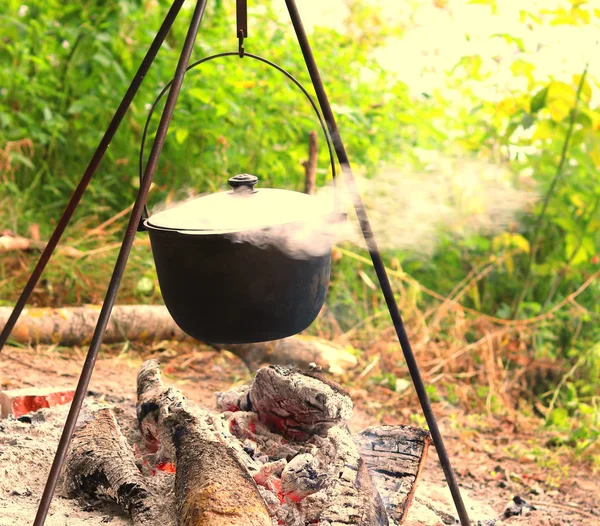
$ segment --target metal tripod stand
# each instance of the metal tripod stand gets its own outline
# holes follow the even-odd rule
[[[38,509],[33,526],[43,526],[58,480],[87,390],[101,344],[146,202],[147,195],[154,175],[206,6],[208,0],[197,0],[179,59],[144,173],[129,220],[104,301],[57,450]],[[416,391],[434,443],[462,525],[466,526],[470,523],[450,461],[440,432],[413,352],[361,197],[358,191],[346,152],[297,7],[295,0],[285,1],[318,101],[319,107],[332,140],[365,240]],[[175,0],[142,62],[69,202],[0,335],[0,352],[4,346],[21,313],[102,159],[120,124],[179,12],[185,0]],[[248,36],[246,0],[236,0],[237,14],[237,36],[239,40],[239,56],[244,57],[244,39]]]

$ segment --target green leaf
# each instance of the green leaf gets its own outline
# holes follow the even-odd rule
[[[492,38],[496,37],[504,39],[508,44],[513,44],[513,43],[517,45],[520,51],[525,51],[523,40],[520,38],[515,37],[506,33],[500,33],[492,35],[491,34],[491,39]],[[532,68],[533,70],[533,65]]]
[[[176,130],[175,134],[175,138],[178,144],[183,144],[189,135],[189,130],[187,129],[180,128]]]
[[[525,113],[524,115],[521,123],[524,129],[526,130],[533,126],[535,119],[533,115],[529,113]]]
[[[494,15],[497,11],[497,1],[495,0],[469,0],[468,4],[481,5],[486,5],[491,7],[491,10]]]
[[[187,93],[194,98],[204,103],[210,103],[213,98],[213,93],[208,90],[200,88],[192,88],[188,90],[187,89]]]
[[[598,175],[598,170],[597,172],[596,166],[592,158],[585,152],[580,149],[574,149],[571,153],[572,157],[576,160],[578,164],[584,168],[587,174],[594,177]]]
[[[527,61],[521,60],[519,59],[514,61],[511,65],[511,71],[514,76],[523,76],[527,78],[533,82],[533,72],[535,69],[535,65]]]
[[[154,284],[153,280],[148,277],[142,277],[137,283],[136,287],[136,291],[144,295],[148,295],[152,293],[154,289]]]
[[[588,102],[592,99],[592,89],[587,79],[583,83],[581,94],[581,100]],[[577,74],[573,76],[573,86],[578,87],[581,81],[582,76],[581,74]]]
[[[47,122],[53,121],[52,120],[52,113],[49,107],[48,106],[44,106],[43,111],[44,120]]]
[[[69,108],[67,113],[70,114],[76,114],[80,113],[85,109],[85,105],[83,101],[79,100],[78,100],[74,102],[73,102]]]
[[[556,427],[563,428],[568,427],[568,419],[569,415],[567,410],[563,407],[559,407],[552,410],[552,412],[548,415],[546,423],[549,425],[558,426]]]
[[[548,87],[544,87],[544,88],[540,90],[533,96],[531,100],[530,109],[531,113],[535,114],[536,113],[545,106],[548,91]]]

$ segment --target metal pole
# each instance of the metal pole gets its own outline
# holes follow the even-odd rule
[[[460,492],[435,416],[420,373],[419,367],[408,338],[381,255],[377,246],[366,210],[358,189],[350,166],[350,162],[341,138],[338,127],[312,52],[295,0],[285,0],[319,103],[331,134],[339,161],[343,169],[345,178],[368,249],[392,320],[416,391],[434,443],[443,470],[455,504],[462,526],[469,526],[470,522]]]
[[[205,9],[207,0],[198,0],[191,21],[182,50],[168,97],[161,118],[145,172],[134,205],[98,320],[64,428],[33,526],[43,526],[45,521],[62,466],[64,462],[81,407],[83,403],[103,337],[115,300],[142,214],[148,193],[158,162],[189,61],[198,31]]]
[[[74,191],[55,229],[43,251],[32,273],[0,335],[0,352],[1,352],[10,334],[62,236],[88,185],[100,163],[146,75],[180,10],[185,0],[175,0],[165,18],[157,34],[131,82],[106,131],[91,159],[78,185]]]

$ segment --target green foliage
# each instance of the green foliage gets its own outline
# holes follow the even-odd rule
[[[416,96],[395,74],[382,69],[372,55],[390,37],[400,33],[379,10],[357,0],[348,2],[347,32],[318,27],[310,38],[351,159],[358,169],[373,178],[385,163],[425,170],[428,156],[469,157],[500,164],[510,170],[513,187],[537,192],[541,197],[518,224],[492,234],[478,232],[462,237],[451,231],[441,232],[435,252],[426,258],[406,250],[385,254],[393,270],[413,277],[423,286],[445,296],[473,269],[492,264],[491,270],[459,299],[464,306],[500,319],[542,317],[543,321],[526,338],[528,358],[550,360],[561,374],[540,379],[525,392],[546,406],[548,425],[561,430],[583,450],[598,438],[600,357],[594,344],[600,340],[600,285],[594,277],[600,268],[600,117],[598,81],[583,70],[571,78],[548,78],[540,74],[524,37],[501,29],[489,37],[514,49],[505,68],[520,87],[504,90],[502,99],[480,95],[495,82],[496,58],[471,52],[447,67],[447,84]],[[46,239],[90,158],[168,8],[167,0],[115,0],[74,2],[5,0],[0,7],[0,166],[2,226],[23,234],[36,221]],[[188,73],[165,145],[150,201],[156,203],[186,187],[202,192],[221,188],[229,175],[245,171],[257,174],[264,185],[301,189],[308,132],[319,128],[309,104],[289,81],[263,64],[234,57],[204,64]],[[189,9],[184,9],[131,107],[76,215],[101,221],[130,206],[138,181],[138,152],[149,107],[172,76],[185,33]],[[376,279],[368,265],[344,256],[333,265],[329,307],[344,332],[369,319],[363,327],[372,339],[387,322],[385,304],[369,284]],[[252,34],[245,49],[279,63],[307,86],[311,85],[293,33],[268,4],[250,7]],[[528,32],[566,25],[598,28],[600,11],[584,0],[576,0],[556,9],[518,12],[519,26]],[[235,49],[233,2],[210,2],[193,58]],[[140,302],[159,297],[150,257],[140,258],[140,272],[128,285]],[[94,261],[84,260],[64,275],[65,302],[89,300],[85,286],[76,293],[67,285],[92,271]],[[430,310],[432,302],[414,283],[398,294],[404,308]],[[320,139],[318,185],[330,179],[324,138]],[[391,390],[404,390],[403,381],[390,374],[376,380]],[[503,6],[494,0],[471,0],[471,5],[495,13]],[[161,103],[151,122],[146,155],[160,115]],[[470,344],[482,337],[475,331],[463,337]],[[439,337],[450,339],[456,336],[443,325]],[[488,397],[487,385],[474,390],[482,400]],[[457,392],[448,389],[448,401],[458,403]],[[519,365],[507,358],[504,367],[518,369]],[[494,409],[502,404],[494,395],[489,400]],[[438,400],[440,394],[431,387],[430,395]]]

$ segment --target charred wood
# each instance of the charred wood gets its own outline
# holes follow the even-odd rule
[[[152,504],[153,498],[136,464],[134,454],[122,433],[111,410],[106,408],[89,413],[86,420],[75,431],[66,465],[65,483],[68,494],[72,497],[82,497],[88,499],[108,499],[122,506],[131,516],[134,526],[154,526],[160,523],[158,510]]]
[[[158,362],[150,360],[143,364],[138,376],[138,419],[142,432],[147,439],[159,440],[162,447],[170,442],[173,446],[176,464],[175,487],[179,526],[271,526],[271,520],[263,500],[254,481],[231,448],[220,440],[209,414],[194,407],[177,390],[164,388],[161,381]]]
[[[373,477],[375,485],[384,496],[384,503],[389,515],[396,523],[401,524],[405,521],[408,509],[413,499],[417,484],[431,440],[429,432],[419,428],[404,426],[382,426],[366,428],[355,438],[360,448],[360,453]]]

